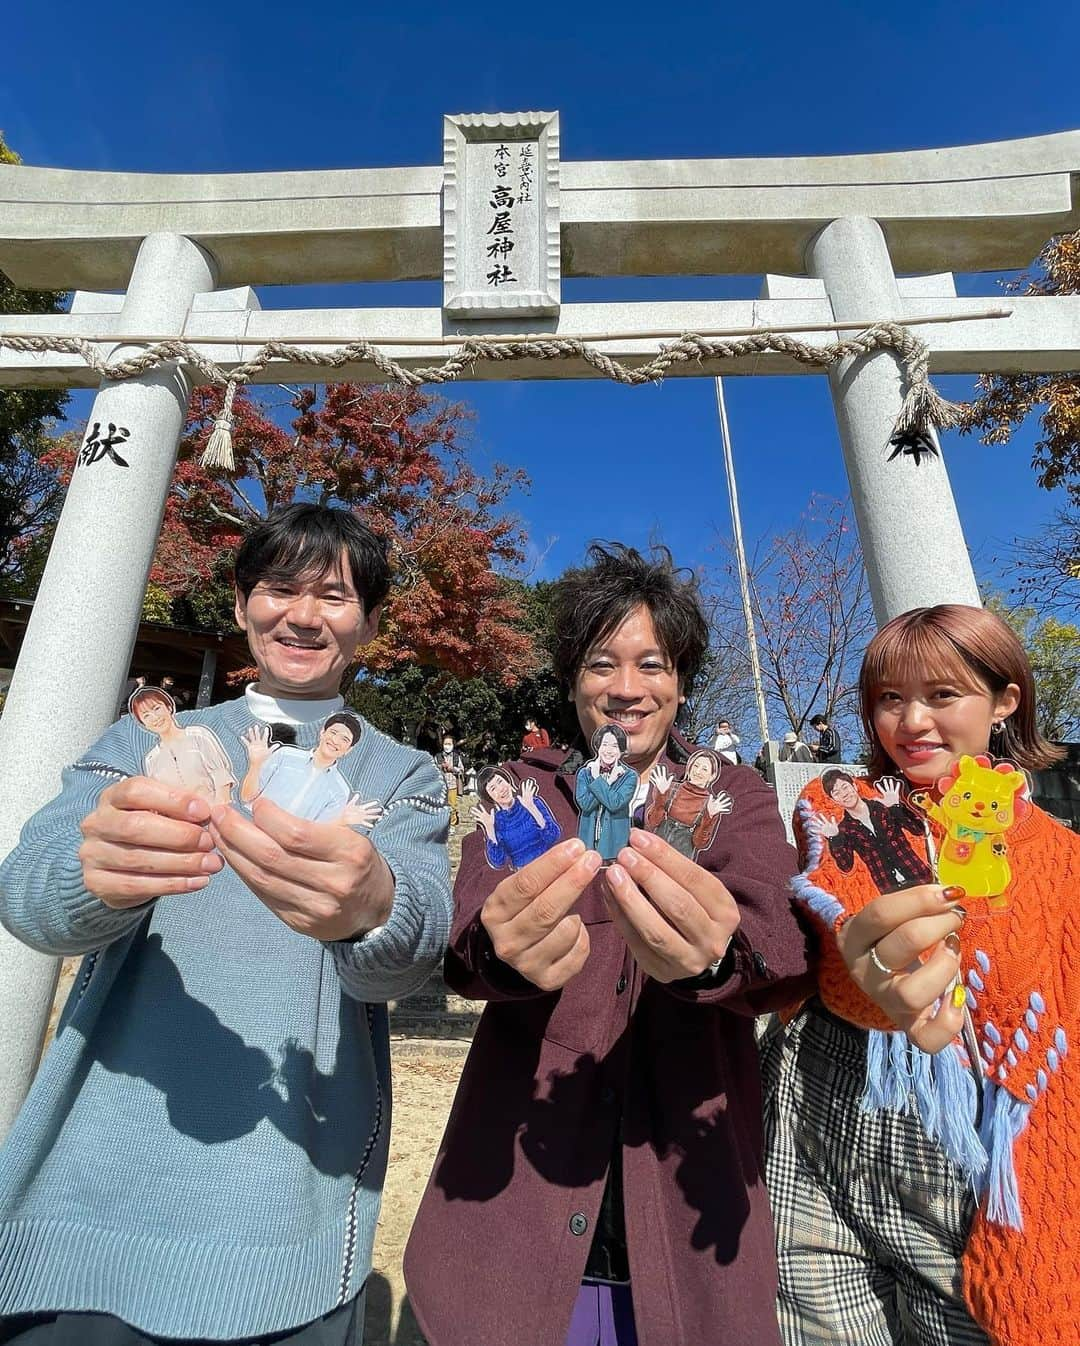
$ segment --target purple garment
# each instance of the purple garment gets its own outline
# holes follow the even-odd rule
[[[576,1301],[565,1346],[638,1346],[634,1320],[630,1286],[590,1283],[583,1283]]]

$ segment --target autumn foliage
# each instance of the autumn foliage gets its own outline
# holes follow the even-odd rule
[[[201,387],[193,394],[150,579],[179,601],[220,580],[245,528],[273,508],[299,499],[348,507],[389,542],[396,576],[378,637],[363,653],[363,665],[375,673],[410,663],[442,668],[460,678],[494,673],[509,687],[536,667],[535,640],[523,626],[519,597],[501,574],[522,560],[525,537],[517,520],[499,509],[512,487],[526,479],[497,464],[486,478],[467,463],[462,442],[466,408],[416,390],[371,388],[345,383],[304,389],[290,397],[285,429],[271,409],[240,390],[233,405],[235,473],[201,467],[200,459],[221,404],[221,390]],[[55,465],[70,475],[72,445],[54,450]]]
[[[977,430],[986,444],[1008,444],[1014,431],[1036,408],[1042,408],[1040,418],[1041,437],[1035,445],[1033,461],[1040,485],[1048,489],[1065,486],[1075,504],[1080,504],[1080,380],[1075,372],[986,375],[979,380],[972,424],[967,428]],[[1008,292],[1047,296],[1080,294],[1080,232],[1054,237],[1041,252],[1033,272],[1009,283]]]

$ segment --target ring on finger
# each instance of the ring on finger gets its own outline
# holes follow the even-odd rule
[[[870,945],[868,952],[870,960],[876,969],[884,975],[890,977],[897,975],[897,970],[887,967],[881,960],[877,952],[877,943]]]

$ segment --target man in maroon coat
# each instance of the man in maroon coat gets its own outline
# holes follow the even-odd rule
[[[791,906],[787,882],[797,867],[771,791],[749,767],[724,771],[731,809],[695,861],[639,827],[609,867],[577,837],[573,787],[582,753],[543,750],[508,768],[520,780],[532,777],[567,840],[508,877],[488,866],[480,834],[466,840],[458,880],[446,981],[460,994],[487,1002],[404,1260],[412,1308],[431,1346],[630,1346],[779,1345],[773,1231],[763,1176],[759,1077],[752,1016],[807,994],[808,945]],[[680,774],[689,751],[672,726],[707,649],[708,636],[694,582],[681,578],[664,548],[649,559],[626,547],[593,545],[589,566],[560,583],[555,605],[556,669],[575,704],[584,744],[601,724],[619,723],[628,738],[626,760],[643,782],[633,805],[640,818],[653,767]]]

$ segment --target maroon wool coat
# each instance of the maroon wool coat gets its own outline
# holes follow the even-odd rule
[[[575,906],[588,926],[591,948],[584,970],[558,993],[543,993],[498,959],[478,917],[483,901],[506,873],[488,867],[480,833],[466,839],[455,889],[455,917],[445,971],[449,986],[467,998],[487,999],[438,1155],[405,1252],[405,1276],[414,1313],[431,1346],[563,1346],[590,1246],[621,1118],[625,1221],[639,1346],[701,1346],[710,1342],[779,1346],[773,1226],[763,1176],[759,1073],[752,1015],[810,994],[808,938],[794,915],[787,883],[798,867],[770,789],[749,767],[724,765],[722,784],[735,802],[699,863],[722,878],[740,906],[741,922],[733,941],[734,971],[724,984],[706,989],[661,984],[642,974],[606,912],[599,875]],[[566,754],[545,750],[511,766],[515,775],[535,778],[565,837],[577,835],[573,774],[555,771]]]

